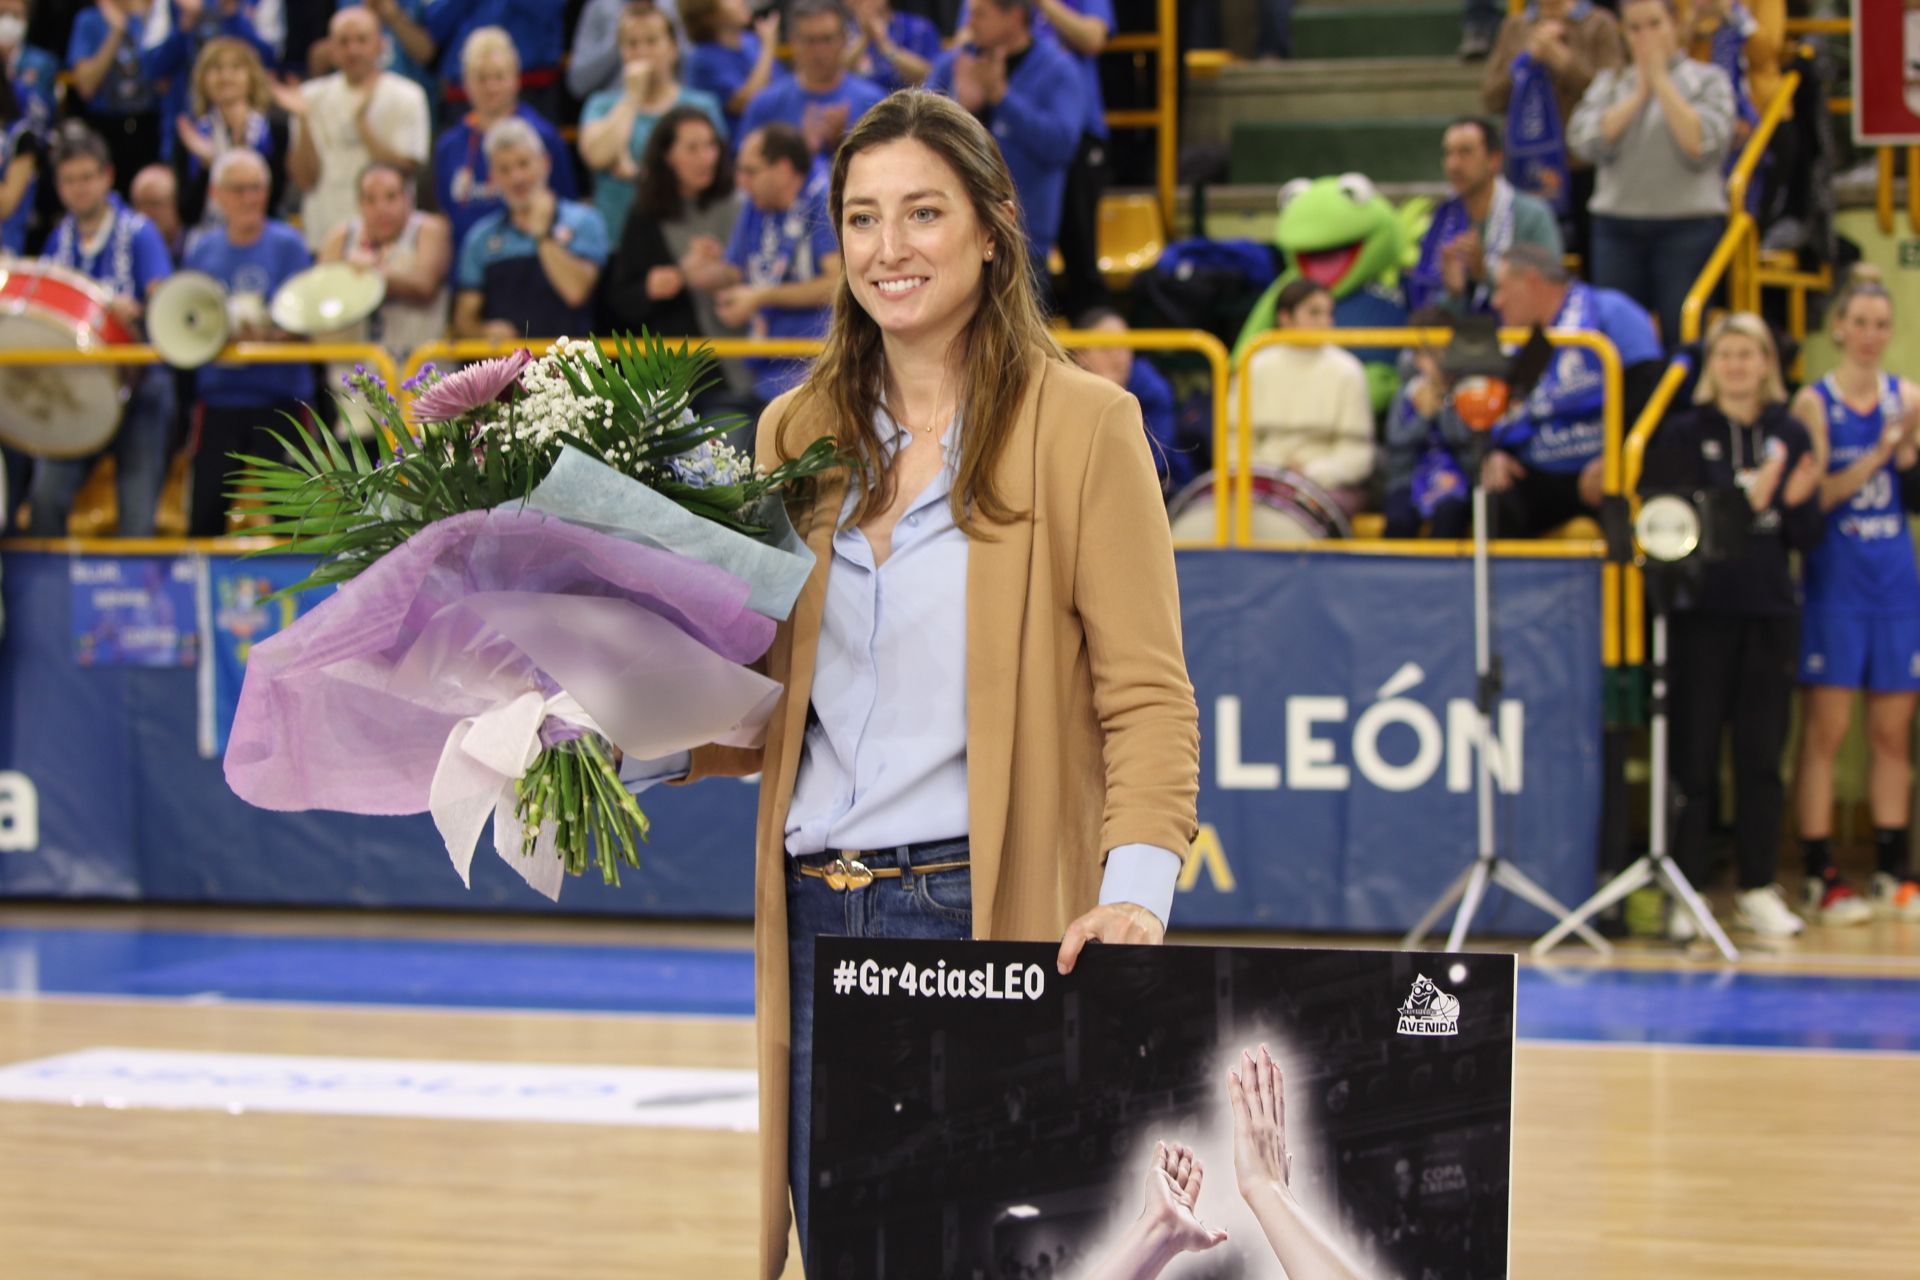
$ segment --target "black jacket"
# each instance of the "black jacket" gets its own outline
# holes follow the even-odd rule
[[[1706,613],[1749,616],[1791,616],[1799,611],[1798,593],[1789,562],[1789,551],[1807,551],[1821,539],[1826,525],[1816,493],[1795,507],[1785,504],[1786,478],[1812,445],[1807,431],[1782,403],[1767,404],[1753,425],[1737,427],[1713,405],[1699,405],[1664,422],[1649,445],[1640,482],[1642,494],[1665,490],[1736,490],[1736,471],[1752,469],[1764,462],[1768,439],[1779,439],[1788,450],[1782,478],[1769,507],[1752,515],[1745,554],[1735,559],[1696,567],[1681,590],[1676,607]]]
[[[686,287],[671,298],[657,300],[647,297],[646,278],[653,267],[678,265],[670,252],[658,219],[643,211],[637,200],[630,210],[608,270],[602,277],[600,311],[606,325],[612,332],[637,334],[644,328],[655,334],[696,337],[700,331],[691,293]]]

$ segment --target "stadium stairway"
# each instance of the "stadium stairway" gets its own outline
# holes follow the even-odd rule
[[[1287,61],[1235,62],[1213,75],[1189,79],[1184,110],[1183,144],[1188,147],[1227,147],[1230,185],[1274,186],[1294,178],[1360,171],[1382,184],[1426,184],[1439,179],[1439,133],[1448,119],[1478,111],[1481,64],[1463,64],[1454,56],[1460,37],[1459,0],[1316,0],[1294,11],[1294,58]]]

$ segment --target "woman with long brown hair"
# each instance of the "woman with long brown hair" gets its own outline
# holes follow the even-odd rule
[[[834,160],[829,206],[846,264],[824,353],[802,385],[773,402],[759,422],[757,461],[768,467],[832,437],[858,466],[826,476],[792,514],[819,563],[768,655],[769,673],[786,687],[761,750],[701,748],[686,776],[762,774],[757,832],[756,962],[762,1145],[762,1272],[778,1277],[786,1250],[789,1184],[805,1247],[814,940],[818,935],[1059,941],[1058,969],[1069,972],[1087,941],[1154,943],[1162,938],[1181,856],[1196,832],[1198,718],[1184,662],[1171,540],[1137,401],[1065,359],[1046,330],[1006,165],[984,127],[950,100],[906,90],[873,107],[850,132]]]

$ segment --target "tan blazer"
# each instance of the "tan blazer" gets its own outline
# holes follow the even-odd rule
[[[1137,401],[1120,386],[1035,352],[1035,372],[1000,465],[1001,496],[1030,517],[969,546],[967,589],[967,744],[974,937],[984,939],[1057,941],[1070,921],[1096,904],[1106,851],[1138,841],[1183,853],[1197,834],[1198,722],[1183,654],[1171,539]],[[761,751],[709,747],[695,752],[689,780],[762,772],[756,839],[755,939],[761,1165],[761,1270],[777,1280],[784,1266],[791,1214],[787,1183],[789,1004],[784,830],[803,742],[835,525],[845,494],[846,474],[835,472],[794,520],[819,562],[768,653],[768,674],[786,687]],[[770,405],[758,426],[757,459],[769,468],[831,430],[823,409],[787,394]],[[789,412],[800,413],[783,454],[777,446],[779,425]]]

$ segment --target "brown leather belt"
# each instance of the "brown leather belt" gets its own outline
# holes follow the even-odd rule
[[[877,879],[899,878],[904,872],[900,866],[869,867],[860,859],[864,855],[844,853],[821,865],[796,864],[801,875],[825,880],[830,888],[841,892],[865,887]],[[968,859],[911,866],[913,875],[926,875],[969,867]]]

